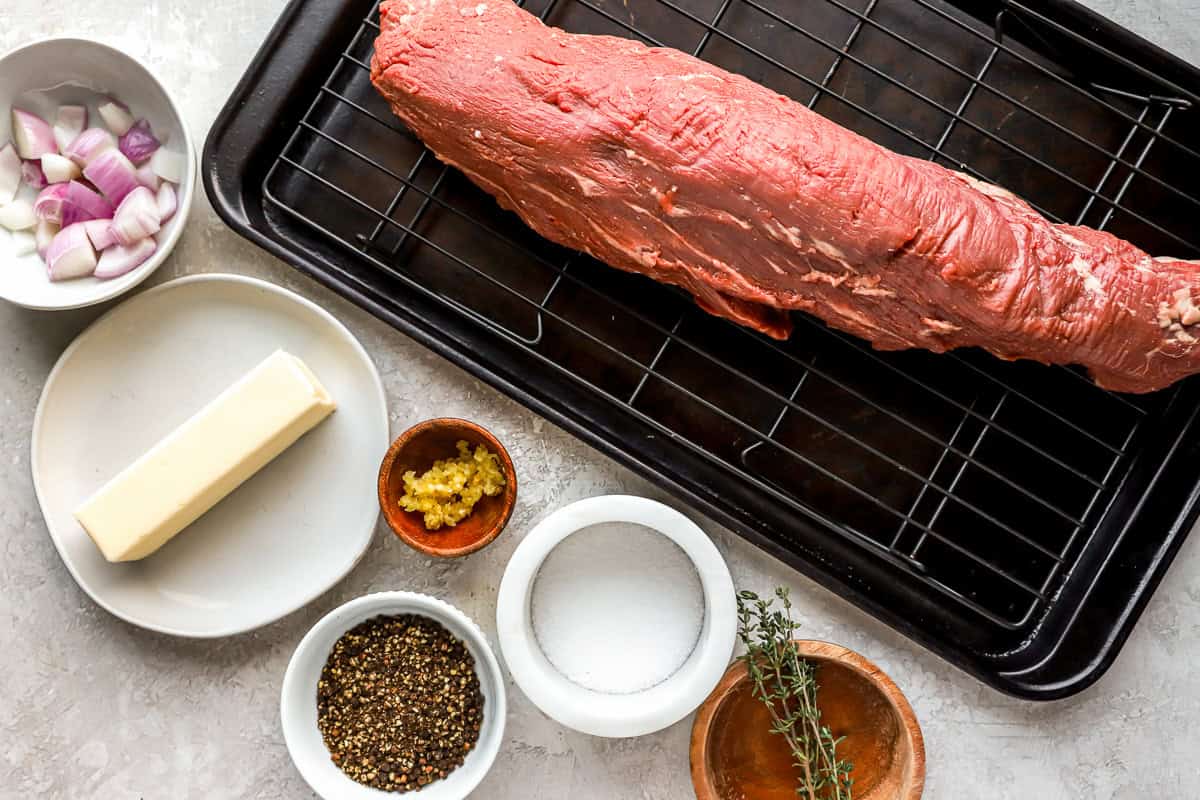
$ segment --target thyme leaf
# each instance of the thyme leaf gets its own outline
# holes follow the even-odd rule
[[[817,665],[799,656],[793,642],[800,625],[792,617],[792,607],[787,587],[778,587],[772,598],[764,600],[752,591],[740,591],[737,596],[739,636],[747,652],[739,658],[746,666],[752,682],[753,695],[766,705],[772,720],[771,732],[784,737],[801,777],[796,793],[807,800],[852,800],[851,789],[853,764],[837,757],[837,748],[845,737],[835,737],[829,727],[822,723],[818,701]]]

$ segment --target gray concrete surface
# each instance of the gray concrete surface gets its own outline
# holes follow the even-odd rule
[[[547,510],[585,496],[616,491],[662,496],[659,490],[230,233],[200,197],[179,249],[151,283],[195,272],[232,271],[265,277],[315,299],[347,323],[378,361],[389,390],[394,430],[435,413],[461,415],[487,424],[508,443],[521,472],[522,495],[509,533],[479,557],[432,565],[380,530],[368,556],[346,580],[306,608],[257,633],[214,642],[182,641],[132,628],[99,609],[73,583],[48,538],[33,494],[28,463],[29,432],[41,384],[60,352],[103,308],[49,315],[0,305],[0,735],[0,797],[72,799],[310,798],[283,745],[278,722],[278,690],[292,648],[317,617],[349,598],[372,590],[402,588],[441,594],[491,628],[496,587],[503,566],[524,531]],[[1200,538],[1187,543],[1115,666],[1095,688],[1067,701],[1037,706],[1000,696],[711,523],[707,525],[741,585],[762,590],[781,582],[793,587],[808,635],[844,644],[876,659],[906,690],[924,726],[928,750],[928,798],[1060,799],[1192,798],[1200,794]],[[0,17],[0,51],[52,33],[76,32],[99,36],[148,61],[182,99],[188,123],[200,139],[283,5],[283,0],[50,4],[42,0],[5,0]],[[507,741],[496,766],[476,796],[487,800],[691,798],[687,753],[690,719],[654,737],[608,742],[567,731],[537,713],[513,686]],[[1195,0],[1088,0],[1090,5],[1194,63],[1200,61],[1200,4]]]

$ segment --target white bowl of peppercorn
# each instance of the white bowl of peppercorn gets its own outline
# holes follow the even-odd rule
[[[436,598],[411,592],[383,592],[357,598],[328,613],[301,640],[286,670],[281,697],[281,720],[286,743],[295,765],[312,789],[325,800],[377,800],[401,793],[419,795],[422,800],[462,800],[480,783],[495,759],[503,738],[506,710],[504,681],[498,662],[480,628],[458,609]]]

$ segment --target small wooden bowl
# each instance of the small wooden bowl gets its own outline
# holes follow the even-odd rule
[[[906,698],[892,680],[870,661],[843,647],[823,642],[801,640],[795,643],[803,657],[818,663],[819,702],[823,722],[838,736],[847,737],[838,747],[838,755],[853,764],[853,795],[856,800],[919,800],[923,791],[925,771],[924,745],[920,727]],[[699,711],[693,724],[691,744],[691,769],[697,800],[795,800],[798,777],[790,751],[781,736],[770,732],[770,718],[764,704],[754,696],[746,667],[740,662],[731,666]]]
[[[516,499],[517,483],[515,470],[507,450],[490,432],[475,423],[456,418],[437,418],[420,423],[401,434],[392,444],[382,462],[378,480],[379,501],[385,520],[396,535],[416,550],[439,558],[456,558],[478,551],[494,540],[509,522]],[[420,474],[429,469],[435,461],[457,455],[456,442],[466,440],[472,448],[481,443],[498,457],[505,479],[505,489],[499,496],[482,498],[466,518],[453,527],[444,527],[436,531],[426,531],[422,514],[404,511],[398,501],[404,493],[403,474],[410,469]]]

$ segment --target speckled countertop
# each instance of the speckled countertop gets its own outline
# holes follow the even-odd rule
[[[231,271],[264,277],[311,297],[346,322],[375,357],[388,388],[394,431],[432,414],[459,414],[489,426],[507,443],[521,472],[521,495],[509,533],[482,554],[462,561],[432,564],[379,531],[368,557],[347,579],[306,608],[259,632],[213,642],[184,641],[135,629],[100,610],[74,585],[47,536],[33,493],[28,460],[30,426],[42,382],[61,351],[103,308],[55,314],[29,312],[0,303],[0,749],[0,797],[66,800],[312,797],[287,756],[278,725],[278,691],[293,646],[320,615],[349,598],[374,590],[404,588],[442,595],[491,628],[498,578],[519,537],[547,510],[589,495],[618,491],[662,497],[664,493],[227,231],[201,195],[177,251],[150,283],[196,272]],[[739,584],[764,591],[780,581],[793,587],[808,635],[844,644],[871,656],[903,686],[924,726],[928,750],[928,799],[1061,798],[1194,798],[1200,791],[1200,537],[1187,542],[1116,664],[1099,684],[1077,697],[1051,704],[1028,704],[997,694],[713,524],[701,521],[725,555]],[[200,139],[280,10],[284,0],[125,1],[119,4],[51,4],[41,0],[5,0],[0,17],[0,52],[39,37],[70,32],[98,36],[148,61],[182,100],[187,122]],[[474,796],[491,800],[569,797],[576,800],[692,798],[687,759],[690,719],[652,737],[612,742],[573,733],[544,718],[512,686],[507,741],[491,774]],[[1200,0],[1087,0],[1087,4],[1193,62],[1200,62]]]

